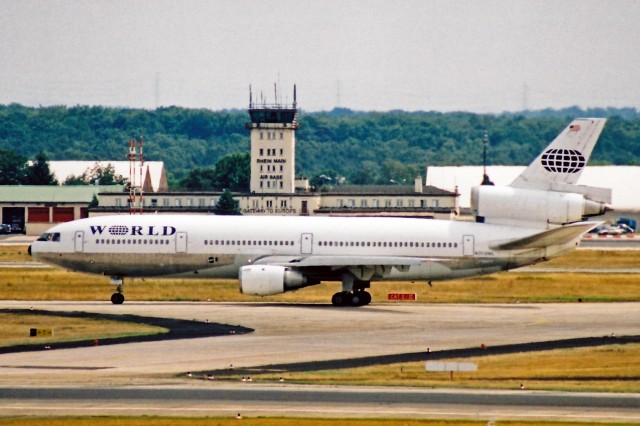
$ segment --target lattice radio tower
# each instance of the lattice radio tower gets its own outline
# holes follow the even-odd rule
[[[129,214],[143,214],[143,168],[144,164],[143,151],[143,138],[140,136],[138,141],[132,138],[129,142],[129,150],[128,157],[130,165],[129,186]]]

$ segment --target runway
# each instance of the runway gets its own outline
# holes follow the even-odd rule
[[[0,355],[0,415],[29,414],[110,414],[121,412],[131,415],[166,413],[185,415],[225,415],[240,409],[247,415],[313,415],[314,410],[333,416],[361,416],[367,413],[387,417],[408,417],[468,416],[521,416],[512,418],[551,418],[571,416],[576,419],[640,419],[640,395],[584,395],[562,394],[567,402],[556,406],[548,401],[563,401],[554,393],[513,390],[498,398],[495,391],[441,391],[418,389],[386,389],[340,388],[343,398],[334,399],[336,388],[257,383],[248,384],[183,379],[184,372],[241,368],[278,364],[336,360],[399,354],[579,338],[640,334],[640,303],[461,305],[375,304],[362,308],[336,308],[326,305],[203,303],[128,303],[118,306],[100,302],[32,302],[0,301],[0,309],[16,308],[126,314],[220,323],[254,329],[254,333],[65,349],[55,349]]]

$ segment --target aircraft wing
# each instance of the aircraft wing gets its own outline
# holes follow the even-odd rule
[[[279,256],[268,256],[255,260],[253,264],[267,264],[285,266],[298,268],[313,267],[331,267],[368,266],[403,266],[418,265],[425,262],[431,261],[431,259],[416,257],[388,256],[337,256],[315,255],[306,255],[297,257]]]
[[[543,248],[555,245],[560,245],[568,243],[586,233],[592,229],[602,224],[604,222],[579,222],[548,230],[522,238],[504,241],[495,242],[490,244],[491,250],[518,250]]]

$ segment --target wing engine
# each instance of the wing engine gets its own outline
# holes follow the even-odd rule
[[[307,277],[299,272],[287,267],[276,265],[251,265],[242,267],[239,272],[239,285],[241,293],[249,295],[257,295],[262,296],[278,294],[304,287],[313,283],[308,282]]]

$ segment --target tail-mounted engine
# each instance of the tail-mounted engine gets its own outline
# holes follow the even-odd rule
[[[585,217],[601,215],[607,210],[606,201],[596,201],[588,199],[589,187],[576,187],[582,193],[549,191],[533,189],[516,188],[508,186],[504,187],[490,186],[479,186],[472,188],[471,203],[474,216],[478,222],[500,224],[514,226],[530,226],[534,227],[545,226],[549,224],[558,225],[581,221]],[[598,193],[599,188],[594,188],[594,193]]]

